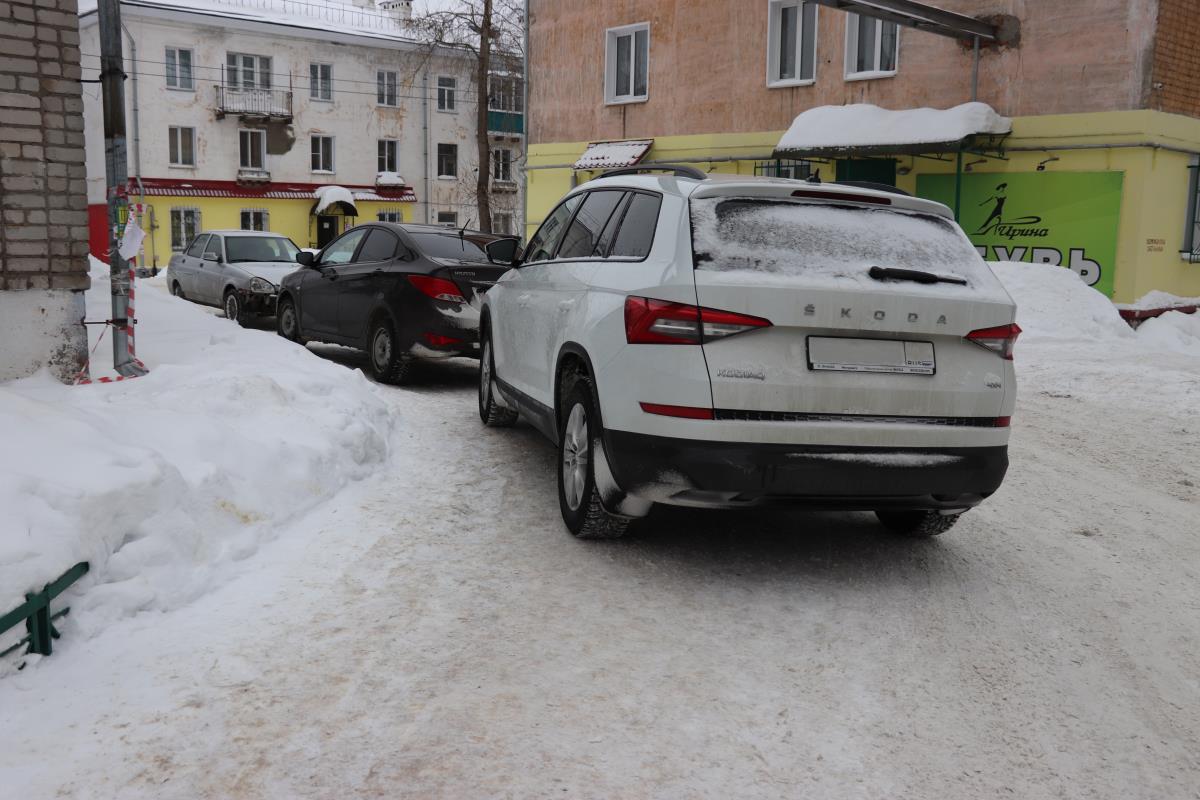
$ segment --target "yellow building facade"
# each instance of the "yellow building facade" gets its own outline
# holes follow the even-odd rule
[[[1037,260],[1079,268],[1084,279],[1119,302],[1130,302],[1155,289],[1186,297],[1200,296],[1200,244],[1195,235],[1197,157],[1200,152],[1200,119],[1148,110],[1029,116],[1012,118],[1012,133],[985,149],[965,152],[961,164],[954,153],[890,156],[873,159],[901,190],[953,204],[953,184],[960,175],[960,223],[989,260]],[[797,164],[773,157],[783,130],[750,133],[656,136],[640,164],[685,163],[714,173],[791,175]],[[529,147],[527,170],[527,238],[567,190],[601,173],[573,168],[590,141],[539,143]],[[815,159],[805,162],[805,171],[831,181],[847,167],[836,159]],[[1019,186],[1022,194],[995,201],[998,186],[1000,194]],[[978,223],[993,208],[991,231]],[[977,199],[990,192],[983,206]]]

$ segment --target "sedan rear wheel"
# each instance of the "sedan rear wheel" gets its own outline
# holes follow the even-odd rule
[[[411,356],[400,353],[392,324],[388,319],[379,319],[372,326],[368,342],[368,353],[373,377],[379,382],[391,384],[403,384],[408,380],[412,363]]]
[[[289,297],[285,297],[279,304],[277,314],[277,333],[287,339],[304,345],[305,341],[300,332],[297,313],[294,301]]]

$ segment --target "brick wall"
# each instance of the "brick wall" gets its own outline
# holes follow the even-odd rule
[[[0,296],[0,334],[23,337],[19,344],[7,339],[0,351],[0,380],[27,374],[46,365],[63,378],[78,368],[86,342],[77,313],[83,308],[80,292],[88,287],[88,236],[77,0],[0,0]]]
[[[1153,109],[1196,117],[1200,115],[1200,17],[1195,0],[1159,0],[1159,10],[1152,82],[1149,88],[1148,106]]]

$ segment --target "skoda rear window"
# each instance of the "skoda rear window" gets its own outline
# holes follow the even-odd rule
[[[899,210],[828,205],[774,199],[717,197],[692,199],[691,210],[696,269],[749,272],[862,281],[873,266],[918,270],[967,280],[969,286],[992,282],[991,274],[973,245],[953,222],[942,217]]]

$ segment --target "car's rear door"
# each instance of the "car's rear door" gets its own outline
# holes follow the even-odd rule
[[[368,231],[352,262],[337,268],[338,272],[336,291],[338,315],[337,329],[340,335],[365,345],[369,314],[376,303],[384,297],[390,284],[395,282],[400,274],[392,267],[400,242],[396,235],[382,228],[371,227]]]
[[[720,186],[700,188],[690,199],[699,306],[763,318],[771,325],[728,336],[706,336],[703,346],[718,418],[779,421],[866,416],[954,419],[999,417],[1013,380],[1011,362],[965,338],[972,331],[1013,323],[1014,305],[954,222],[942,217],[890,208],[891,201],[842,195],[821,198],[821,192],[806,189],[804,201],[791,198],[792,188],[752,190]],[[904,268],[965,281],[967,285],[872,279],[871,267]]]

